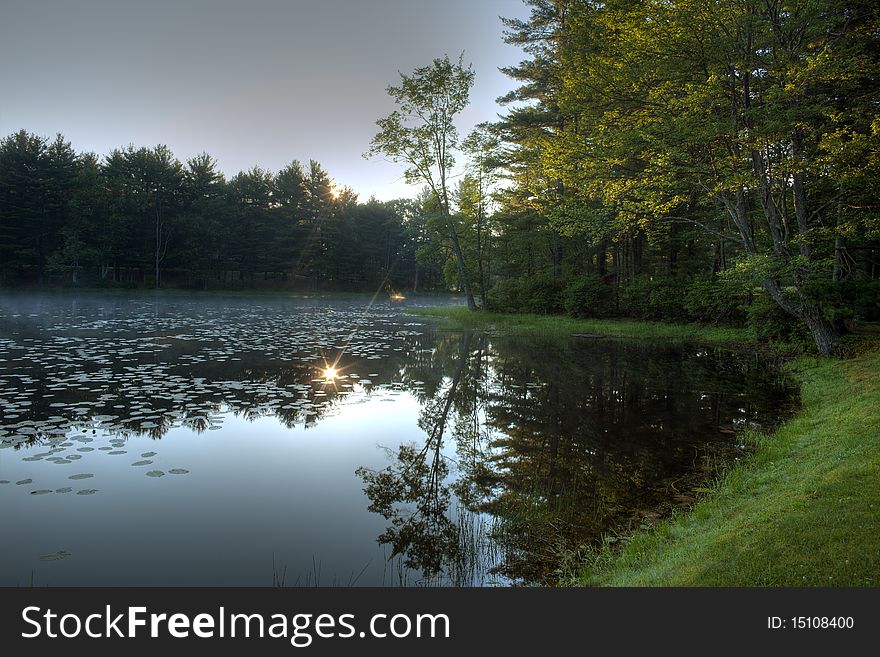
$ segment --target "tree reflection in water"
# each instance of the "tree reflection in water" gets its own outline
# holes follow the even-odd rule
[[[668,510],[692,501],[692,492],[744,449],[735,437],[735,428],[773,424],[787,412],[792,391],[776,372],[751,356],[706,348],[647,345],[608,340],[549,343],[532,338],[465,333],[440,338],[429,362],[418,362],[406,376],[426,382],[420,426],[426,435],[422,443],[400,446],[388,468],[378,471],[359,469],[372,510],[386,518],[390,526],[377,538],[410,568],[419,569],[428,580],[456,584],[482,583],[471,579],[482,571],[473,562],[488,558],[492,564],[481,564],[506,581],[546,585],[558,581],[558,569],[566,556],[621,527],[652,521]],[[489,532],[471,531],[475,521],[489,520]]]
[[[428,578],[438,575],[447,565],[461,561],[460,532],[449,511],[452,494],[448,483],[449,467],[446,456],[442,453],[443,439],[450,412],[468,362],[472,334],[468,333],[462,338],[457,367],[447,389],[436,388],[436,393],[425,401],[418,425],[427,433],[422,446],[402,445],[397,451],[395,463],[380,472],[360,467],[357,472],[366,484],[365,491],[370,500],[369,510],[385,517],[391,524],[379,537],[378,542],[392,546],[392,555],[403,555],[406,567],[420,570]]]
[[[702,348],[607,340],[557,340],[437,330],[391,309],[373,310],[369,322],[352,334],[363,311],[350,303],[253,302],[168,300],[159,305],[99,298],[87,302],[47,300],[8,301],[0,324],[0,418],[0,446],[15,455],[44,444],[50,452],[25,458],[50,468],[69,439],[95,445],[75,448],[83,463],[140,435],[159,440],[177,426],[200,432],[219,429],[232,415],[250,420],[274,415],[285,427],[312,428],[346,407],[349,401],[391,400],[400,393],[421,403],[418,431],[407,445],[393,444],[391,465],[378,471],[359,469],[372,509],[389,523],[380,536],[394,563],[422,573],[419,583],[482,584],[494,576],[501,581],[552,583],[565,556],[628,523],[641,523],[692,499],[692,488],[713,475],[712,461],[728,461],[737,454],[736,429],[754,423],[771,424],[785,414],[792,390],[756,357]],[[321,366],[339,362],[337,377],[328,380]],[[249,440],[236,441],[239,457],[248,457]],[[298,500],[291,508],[302,510],[313,503]],[[413,583],[411,572],[399,581]]]

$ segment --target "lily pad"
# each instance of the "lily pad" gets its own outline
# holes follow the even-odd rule
[[[40,489],[32,491],[31,491],[30,495],[43,495],[47,494],[52,493],[52,490],[46,489]]]
[[[69,552],[63,550],[59,551],[42,555],[39,557],[40,561],[54,561],[63,559],[72,555]]]
[[[153,463],[153,461],[148,459],[144,459],[146,460],[140,460],[132,463],[131,465],[134,466],[141,466],[148,465]]]
[[[91,495],[99,491],[96,490],[98,489],[83,489],[79,491],[78,490],[77,495]]]
[[[73,489],[70,487],[63,487],[55,490],[56,495],[57,494],[62,494],[71,492]]]
[[[32,483],[33,481],[30,477],[26,479],[20,480],[16,482],[16,485],[23,485]]]
[[[152,451],[148,451],[141,454],[141,457],[145,458],[149,458],[154,456],[158,453]]]
[[[166,474],[162,471],[157,470],[147,471],[146,475],[150,477],[161,477],[165,475]]]
[[[179,475],[188,474],[190,470],[179,468],[174,468],[167,471],[171,474]]]
[[[79,474],[71,475],[68,479],[75,480],[80,480],[85,479],[92,478],[94,475],[90,473],[81,473]]]

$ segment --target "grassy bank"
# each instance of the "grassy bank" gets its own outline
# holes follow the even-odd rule
[[[691,510],[677,514],[653,527],[587,552],[588,557],[565,584],[615,586],[880,586],[880,342],[875,338],[863,338],[849,347],[859,354],[844,361],[802,356],[785,365],[802,383],[802,407],[799,414],[770,435],[751,435],[757,444],[752,456],[722,477]],[[748,345],[751,341],[743,330],[618,321],[583,321],[552,317],[512,316],[468,313],[459,309],[427,309],[422,314],[442,315],[463,326],[555,334],[588,333],[640,338],[693,339],[708,343]]]
[[[585,334],[629,338],[680,340],[694,340],[709,344],[728,345],[753,345],[754,342],[746,328],[720,327],[611,319],[577,319],[560,316],[471,312],[461,306],[446,307],[410,308],[408,312],[419,315],[445,318],[453,325],[460,327],[540,334],[548,336],[568,336],[574,334]]]
[[[803,357],[788,365],[802,381],[802,412],[771,435],[757,437],[758,447],[751,459],[728,472],[707,496],[687,512],[671,518],[650,531],[634,534],[617,550],[605,548],[596,552],[572,583],[619,586],[878,586],[880,577],[880,349],[875,348],[847,361]]]

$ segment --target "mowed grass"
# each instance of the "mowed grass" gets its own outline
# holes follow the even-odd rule
[[[627,586],[880,586],[880,342],[875,336],[858,338],[848,345],[848,351],[859,354],[846,360],[801,356],[785,365],[801,382],[801,410],[771,435],[750,434],[756,446],[751,456],[725,474],[689,511],[681,512],[649,529],[607,541],[601,549],[584,549],[585,559],[561,582],[566,585]],[[607,320],[576,320],[564,318],[477,313],[445,308],[423,310],[421,314],[442,315],[461,326],[554,334],[588,333],[637,338],[691,339],[714,344],[755,345],[745,330]]]

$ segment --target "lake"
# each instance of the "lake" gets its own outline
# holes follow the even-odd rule
[[[404,313],[410,303],[363,297],[321,299],[131,294],[80,296],[18,294],[0,299],[0,586],[133,586],[138,585],[373,586],[553,584],[585,548],[629,528],[648,527],[675,508],[688,506],[718,472],[748,451],[742,430],[772,428],[797,404],[796,385],[755,355],[702,346],[577,337],[553,340],[492,332],[451,330],[440,321]]]

